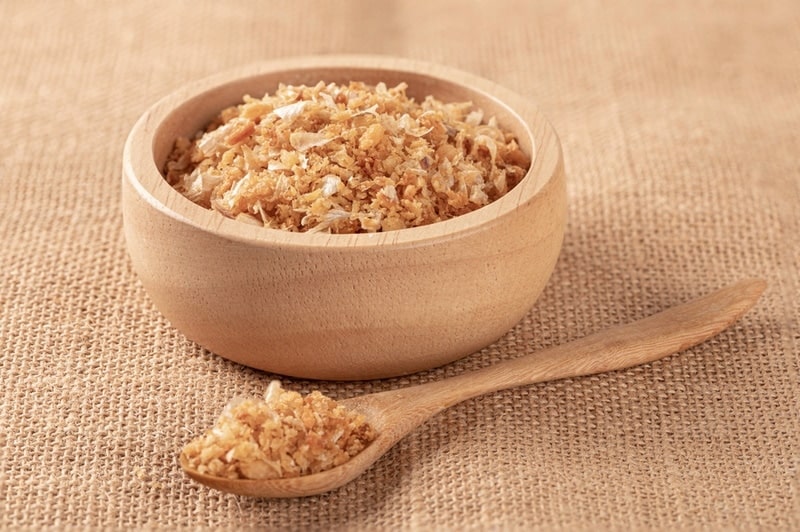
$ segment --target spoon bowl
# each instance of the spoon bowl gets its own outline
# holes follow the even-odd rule
[[[575,341],[444,380],[347,399],[339,402],[346,407],[363,414],[379,435],[372,443],[346,463],[323,472],[299,477],[268,480],[227,479],[201,474],[191,469],[182,453],[179,459],[182,467],[191,478],[212,488],[240,495],[269,498],[297,497],[319,494],[338,488],[359,476],[405,436],[442,410],[467,399],[495,391],[541,382],[613,371],[651,362],[691,347],[719,333],[752,307],[765,289],[766,283],[759,279],[748,279],[641,320],[593,334]]]

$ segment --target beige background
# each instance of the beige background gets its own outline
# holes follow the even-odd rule
[[[0,12],[0,527],[62,525],[103,527],[248,526],[315,529],[428,528],[447,529],[706,528],[800,528],[798,501],[800,236],[800,2],[786,1],[507,1],[407,2],[1,2]],[[285,385],[307,393],[313,386],[338,397],[443,378],[642,317],[745,276],[764,276],[771,285],[756,308],[725,333],[680,355],[627,371],[506,391],[461,404],[415,432],[361,478],[335,493],[301,500],[258,501],[221,494],[187,481],[176,465],[176,451],[212,420],[231,395],[262,390],[272,376],[228,363],[184,339],[156,312],[133,273],[124,247],[119,212],[120,159],[123,141],[134,121],[154,101],[185,82],[237,65],[278,56],[368,51],[440,62],[489,78],[537,102],[561,134],[569,180],[570,218],[563,254],[546,292],[522,322],[495,344],[451,366],[407,378],[350,384],[288,380]]]

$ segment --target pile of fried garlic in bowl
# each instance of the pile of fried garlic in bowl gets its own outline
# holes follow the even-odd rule
[[[137,121],[125,145],[123,169],[123,211],[126,241],[135,271],[159,311],[187,337],[220,356],[263,370],[301,378],[351,380],[396,376],[439,366],[481,349],[507,332],[532,307],[552,272],[561,247],[566,220],[566,195],[561,151],[556,134],[535,107],[522,98],[486,80],[441,66],[387,57],[331,56],[285,60],[249,66],[186,86],[158,102]]]

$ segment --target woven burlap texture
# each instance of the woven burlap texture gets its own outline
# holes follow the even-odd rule
[[[281,529],[384,529],[798,528],[799,361],[800,166],[800,4],[795,1],[432,2],[202,2],[0,2],[0,497],[0,528],[70,526],[81,528],[267,527]],[[211,422],[233,394],[259,393],[273,376],[225,361],[188,341],[157,312],[132,271],[122,233],[119,187],[122,145],[134,121],[157,99],[189,81],[241,64],[285,56],[348,52],[388,54],[443,63],[488,78],[538,103],[561,135],[569,181],[570,216],[562,256],[542,297],[517,326],[490,347],[443,368],[404,378],[352,383],[285,380],[285,386],[304,392],[317,388],[336,398],[439,379],[515,357],[648,315],[746,276],[764,276],[770,286],[756,307],[726,332],[679,355],[635,369],[494,393],[453,407],[409,436],[361,478],[330,494],[297,500],[253,500],[215,492],[189,481],[176,466],[179,448]]]

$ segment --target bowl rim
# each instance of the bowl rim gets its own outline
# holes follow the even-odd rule
[[[131,129],[123,148],[123,177],[143,200],[159,212],[178,222],[226,239],[261,246],[279,245],[311,249],[323,247],[340,249],[381,246],[405,247],[432,244],[469,234],[507,221],[519,207],[534,200],[553,179],[561,159],[561,148],[555,131],[536,106],[517,94],[489,80],[455,68],[435,63],[383,55],[346,54],[291,57],[242,65],[183,85],[160,99],[144,112]],[[263,227],[229,218],[191,202],[167,183],[156,164],[154,154],[155,136],[163,122],[182,104],[224,86],[243,82],[247,79],[283,71],[292,72],[318,69],[335,70],[349,68],[383,70],[427,77],[453,84],[492,100],[523,126],[532,148],[530,169],[523,179],[502,197],[474,211],[427,225],[384,232],[343,234],[296,232]]]

